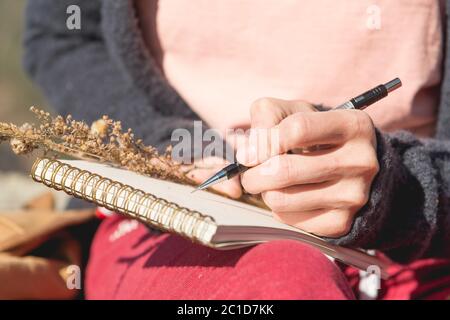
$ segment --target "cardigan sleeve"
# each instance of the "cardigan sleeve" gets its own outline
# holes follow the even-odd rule
[[[377,151],[380,168],[379,172],[372,185],[369,201],[357,215],[350,232],[344,237],[329,240],[337,244],[369,248],[380,249],[393,259],[404,263],[418,258],[430,256],[450,257],[450,93],[450,0],[443,0],[442,4],[445,8],[446,47],[443,66],[443,77],[441,85],[441,98],[437,122],[436,135],[434,139],[419,139],[411,134],[402,131],[391,134],[384,134],[377,130]]]
[[[419,139],[410,133],[402,131],[391,134],[383,134],[377,130],[377,150],[380,167],[379,173],[373,182],[371,192],[368,203],[358,213],[351,230],[348,234],[338,239],[328,239],[337,244],[355,246],[370,249],[380,249],[393,259],[399,262],[406,262],[419,258],[429,256],[450,256],[450,249],[448,245],[450,241],[450,141],[433,139]]]

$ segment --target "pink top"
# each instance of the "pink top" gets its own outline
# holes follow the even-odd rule
[[[377,125],[385,130],[408,129],[418,134],[432,135],[439,98],[443,44],[442,29],[443,2],[432,0],[349,0],[345,1],[325,0],[287,0],[283,1],[257,0],[230,0],[224,1],[194,0],[178,0],[136,1],[140,23],[146,43],[170,83],[200,116],[212,127],[220,130],[249,126],[249,107],[254,100],[261,97],[274,97],[284,99],[301,99],[328,106],[336,106],[367,89],[397,77],[401,78],[404,84],[402,88],[367,110]]]

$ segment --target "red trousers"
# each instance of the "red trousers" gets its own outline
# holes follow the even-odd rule
[[[355,299],[353,290],[357,285],[357,272],[349,267],[343,271],[319,251],[302,243],[293,241],[275,241],[249,248],[227,251],[220,251],[200,246],[180,237],[168,234],[154,234],[137,222],[116,216],[105,220],[98,230],[93,243],[85,280],[86,298],[91,299]],[[447,298],[450,294],[450,261],[427,260],[418,262],[417,266],[395,267],[394,277],[384,283],[381,293],[384,298],[402,299],[417,298]],[[417,276],[417,271],[421,271],[426,283],[421,283]],[[432,272],[427,271],[431,266]]]

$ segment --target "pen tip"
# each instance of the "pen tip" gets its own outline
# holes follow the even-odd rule
[[[198,186],[193,190],[190,192],[193,193],[197,191],[205,189],[205,188],[204,184],[202,184]]]

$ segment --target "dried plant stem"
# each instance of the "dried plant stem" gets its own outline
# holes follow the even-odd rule
[[[135,140],[131,128],[123,132],[120,121],[114,121],[105,116],[89,126],[85,122],[73,120],[70,115],[65,118],[61,116],[53,118],[47,113],[32,107],[31,111],[36,115],[40,123],[37,125],[26,123],[20,126],[9,123],[0,123],[0,143],[8,141],[13,151],[17,154],[27,154],[40,149],[47,155],[51,153],[69,156],[75,158],[107,163],[111,165],[128,169],[135,172],[180,183],[195,185],[194,181],[186,176],[186,171],[182,170],[181,165],[172,161],[169,148],[164,155],[160,155],[154,147],[144,145],[141,140]]]

